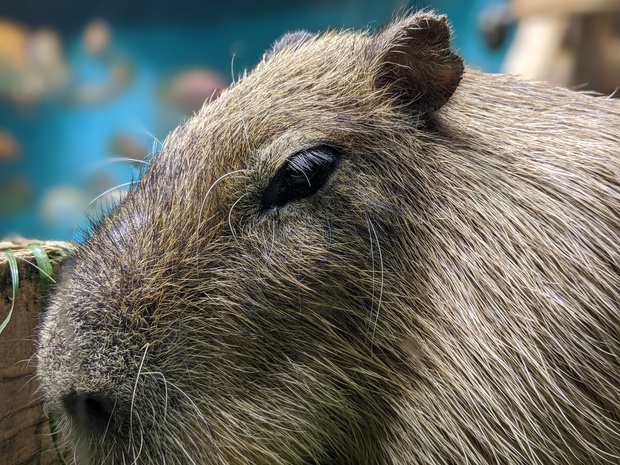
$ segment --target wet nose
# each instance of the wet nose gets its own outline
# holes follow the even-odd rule
[[[106,396],[98,394],[89,394],[73,392],[63,397],[63,403],[67,412],[76,423],[78,428],[84,428],[91,431],[93,430],[104,432],[109,428],[113,418],[113,414],[115,407],[115,401]]]

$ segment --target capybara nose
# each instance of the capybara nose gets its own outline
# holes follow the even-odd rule
[[[76,424],[78,429],[84,429],[104,432],[109,428],[115,407],[115,401],[105,396],[98,394],[93,394],[79,393],[74,391],[63,398],[63,403],[67,412]]]

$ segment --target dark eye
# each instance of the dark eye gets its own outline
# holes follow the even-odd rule
[[[276,208],[280,208],[289,203],[312,195],[322,187],[337,166],[340,158],[341,150],[331,145],[321,145],[310,149],[298,152],[291,157],[285,165],[278,170],[263,193],[262,202],[262,211],[267,211]]]

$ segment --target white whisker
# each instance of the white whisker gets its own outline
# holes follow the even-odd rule
[[[144,447],[144,431],[143,427],[142,422],[139,415],[136,415],[136,418],[139,424],[139,436],[140,440],[139,447],[137,453],[135,452],[135,448],[132,448],[134,459],[131,465],[133,465],[137,464]],[[131,437],[133,440],[134,436],[134,435],[132,430],[130,430],[131,432]]]
[[[110,415],[103,434],[100,443],[103,444],[108,433],[112,420],[113,415]],[[116,408],[117,403],[117,399],[115,399],[115,402],[112,408],[112,414]]]
[[[139,367],[134,384],[134,389],[133,387],[130,409],[130,419],[129,417],[130,431],[134,430],[133,429],[133,418],[135,403],[135,399],[139,380],[144,363],[149,347],[149,343],[146,343],[145,346],[144,351]]]
[[[198,465],[196,463],[189,454],[183,446],[175,436],[173,436],[172,439],[173,441],[183,453],[188,460],[189,460],[191,464],[196,465]]]
[[[236,174],[248,172],[244,169],[239,170],[231,171],[221,176],[214,182],[212,184],[209,188],[202,201],[201,206],[198,217],[197,226],[197,232],[200,227],[202,222],[202,216],[205,204],[207,199],[209,195],[216,185],[228,177]],[[243,178],[245,176],[236,176],[239,178]]]
[[[372,324],[371,347],[373,343],[380,312],[382,301],[384,281],[384,267],[382,254],[378,235],[374,226],[370,218],[367,218],[369,229],[371,249],[372,269],[372,298],[370,319],[368,324]],[[373,242],[373,236],[379,258],[380,275],[379,292],[375,311],[375,273],[376,275]]]
[[[88,207],[92,206],[93,204],[103,197],[109,193],[121,188],[132,184],[136,182],[138,182],[134,180],[129,182],[123,183],[107,190],[102,193],[96,197],[89,203]]]
[[[210,431],[209,423],[207,421],[202,412],[194,401],[180,388],[175,384],[167,380],[164,374],[158,371],[154,372],[143,372],[142,376],[150,375],[154,375],[160,377],[163,382],[165,387],[166,404],[167,406],[168,392],[167,386],[171,386],[173,388],[183,396],[190,404],[202,422],[207,428]]]
[[[148,161],[129,157],[110,157],[106,162],[106,164],[110,164],[120,162],[134,163],[139,164],[143,164],[148,166],[150,164]]]
[[[238,200],[234,202],[229,211],[228,216],[228,222],[231,233],[236,242],[238,242],[237,237],[232,224],[231,217],[233,210],[238,203],[244,198],[248,195],[247,192],[246,193],[241,196],[240,196]]]
[[[232,84],[234,84],[236,80],[235,78],[234,67],[234,62],[236,55],[233,53],[231,60],[231,65],[230,69],[232,81]]]

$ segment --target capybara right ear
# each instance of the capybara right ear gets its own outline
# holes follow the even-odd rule
[[[432,112],[442,107],[452,95],[458,86],[464,70],[463,59],[450,50],[450,30],[445,17],[429,13],[418,13],[391,23],[373,38],[368,54],[376,73],[375,84],[377,90],[384,91],[396,100],[398,104],[422,114]]]

